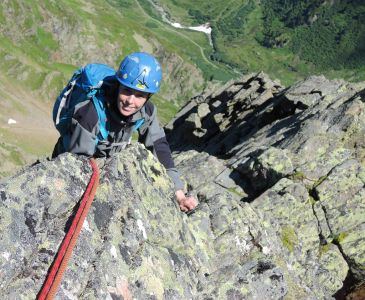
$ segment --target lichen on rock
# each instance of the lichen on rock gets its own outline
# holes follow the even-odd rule
[[[330,299],[346,290],[348,282],[365,283],[364,260],[364,224],[365,208],[363,204],[365,179],[364,164],[365,150],[364,85],[348,83],[342,80],[328,80],[322,76],[312,76],[296,83],[287,89],[261,72],[248,74],[219,88],[194,97],[166,127],[170,147],[188,193],[199,200],[199,206],[191,212],[182,213],[175,198],[173,185],[164,168],[150,152],[137,143],[111,158],[98,160],[100,185],[55,299],[198,299]],[[65,153],[54,160],[40,162],[0,185],[0,228],[2,236],[0,243],[1,284],[0,297],[5,299],[17,296],[27,300],[36,298],[90,177],[91,169],[85,158]]]

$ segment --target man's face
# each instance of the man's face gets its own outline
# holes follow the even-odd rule
[[[125,86],[121,84],[120,83],[118,97],[117,105],[118,103],[118,108],[121,114],[125,116],[129,116],[132,115],[141,109],[147,100],[148,98],[149,93],[136,90]]]

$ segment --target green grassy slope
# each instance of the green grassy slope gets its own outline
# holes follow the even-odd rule
[[[209,60],[207,62],[202,55],[199,46],[203,49],[205,58],[209,58],[212,48],[209,44],[208,36],[204,33],[183,29],[177,29],[162,21],[160,13],[156,10],[154,8],[148,0],[108,0],[111,5],[130,18],[144,25],[154,32],[157,36],[161,38],[160,42],[162,43],[162,40],[169,41],[169,44],[174,46],[173,51],[188,59],[198,66],[203,73],[202,74],[204,80],[208,80],[213,77],[217,80],[225,82],[232,78],[237,76],[231,68],[227,68],[224,64],[214,63]]]
[[[353,1],[347,0],[320,1],[315,0],[301,1],[279,0],[235,0],[222,2],[217,0],[205,1],[181,0],[153,0],[157,4],[163,6],[170,16],[171,20],[187,25],[210,22],[213,28],[212,34],[216,51],[208,53],[216,60],[227,63],[242,72],[256,72],[262,70],[267,73],[273,78],[279,78],[284,85],[289,85],[302,78],[315,74],[323,74],[329,78],[339,77],[352,81],[358,81],[365,80],[364,42],[365,6],[360,0]]]

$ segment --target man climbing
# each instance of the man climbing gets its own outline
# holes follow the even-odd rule
[[[179,173],[174,164],[169,146],[163,129],[159,126],[157,116],[157,109],[149,100],[152,95],[160,90],[160,86],[162,74],[160,66],[157,60],[149,54],[141,52],[128,54],[121,63],[115,75],[117,80],[106,92],[106,110],[105,127],[108,127],[106,138],[100,138],[100,134],[104,127],[98,110],[94,101],[90,100],[83,101],[76,104],[68,125],[68,132],[67,139],[62,134],[55,147],[52,157],[55,157],[64,152],[69,152],[90,157],[109,157],[121,151],[130,143],[134,131],[138,128],[139,136],[138,141],[142,143],[156,156],[166,169],[169,176],[175,184],[175,191],[181,211],[186,211],[194,209],[198,203],[193,197],[186,197],[183,191],[184,186]]]

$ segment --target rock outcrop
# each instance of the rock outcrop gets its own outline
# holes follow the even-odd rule
[[[218,89],[195,97],[166,127],[175,162],[186,183],[186,189],[199,200],[200,204],[193,212],[181,213],[174,196],[173,186],[161,165],[143,146],[136,144],[107,160],[97,160],[102,177],[95,198],[55,299],[302,299],[338,299],[348,284],[365,283],[364,238],[365,208],[363,199],[365,180],[364,163],[365,83],[350,84],[340,80],[329,81],[323,77],[310,77],[286,89],[263,73],[249,74]],[[65,153],[52,161],[44,161],[22,172],[0,185],[0,265],[1,299],[35,299],[40,290],[91,174],[91,168],[84,158]]]
[[[203,202],[220,191],[229,191],[239,196],[241,205],[249,203],[251,207],[274,218],[278,222],[282,241],[290,251],[286,260],[288,268],[293,270],[303,284],[319,299],[331,299],[343,286],[343,282],[364,282],[364,237],[362,231],[365,221],[364,196],[364,181],[365,83],[349,83],[342,80],[328,80],[322,76],[313,76],[298,82],[286,89],[277,81],[271,81],[265,73],[248,74],[236,81],[231,81],[219,89],[196,97],[182,109],[166,127],[171,148],[175,151],[177,166],[183,173],[189,190]],[[210,164],[213,159],[221,167],[217,172],[211,171]],[[204,174],[197,179],[197,167]]]

